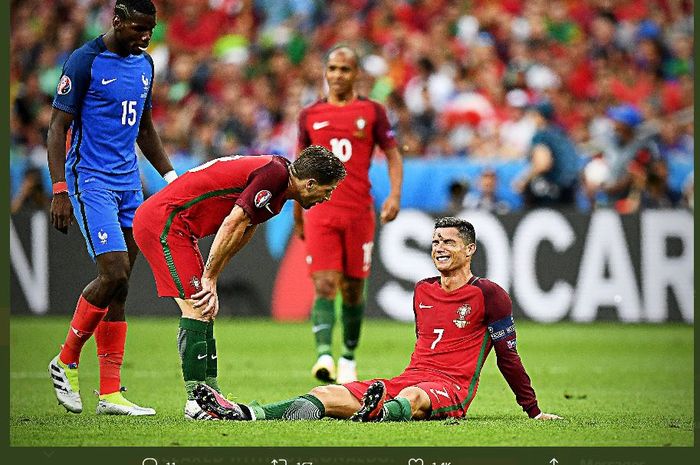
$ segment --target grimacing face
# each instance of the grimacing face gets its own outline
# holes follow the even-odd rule
[[[148,48],[156,22],[155,16],[138,13],[134,13],[130,18],[123,19],[118,16],[115,20],[114,26],[115,32],[115,37],[120,46],[124,51],[134,55],[140,55]]]
[[[338,95],[342,95],[351,92],[358,74],[358,68],[355,56],[347,50],[341,48],[332,52],[328,59],[326,66],[325,76],[331,93]]]
[[[333,191],[334,191],[338,184],[337,182],[328,185],[320,184],[315,179],[310,179],[305,181],[304,185],[300,192],[300,203],[303,209],[307,209],[324,202],[330,200]]]
[[[432,238],[431,255],[436,269],[441,273],[457,270],[465,266],[476,249],[476,244],[465,244],[457,229],[453,227],[435,228]]]

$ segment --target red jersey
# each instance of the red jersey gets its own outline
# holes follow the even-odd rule
[[[416,284],[414,295],[414,306],[417,340],[410,362],[404,373],[410,373],[414,370],[433,372],[436,377],[446,378],[469,390],[469,399],[475,394],[481,369],[492,347],[495,347],[498,367],[515,394],[518,402],[531,417],[539,413],[535,394],[516,349],[516,335],[512,312],[512,303],[506,291],[491,281],[473,276],[467,284],[452,292],[441,289],[439,277],[428,278]]]
[[[283,157],[267,156],[243,156],[221,157],[194,168],[180,176],[173,182],[145,201],[144,205],[152,212],[156,211],[167,217],[168,229],[177,230],[197,238],[215,234],[235,205],[239,205],[249,216],[252,224],[259,224],[278,214],[287,199],[285,195],[289,179],[288,167],[290,162]]]
[[[332,208],[355,209],[372,206],[371,187],[368,174],[375,145],[379,146],[383,151],[396,147],[396,141],[383,106],[377,102],[362,97],[358,98],[344,106],[329,104],[326,99],[318,101],[302,110],[299,116],[298,145],[298,152],[311,145],[319,145],[328,148],[344,163],[348,175],[333,193],[331,200],[315,207],[320,215],[322,209]]]

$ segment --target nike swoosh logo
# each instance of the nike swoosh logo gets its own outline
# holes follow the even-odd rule
[[[81,338],[84,337],[85,333],[82,333],[84,332],[78,330],[71,326],[71,329],[77,337]]]
[[[218,358],[219,357],[215,354],[211,356],[212,361],[213,360]]]
[[[117,79],[118,78],[113,78],[113,79],[106,80],[108,79],[102,79],[101,83],[103,84],[101,85],[106,85],[116,81]]]
[[[419,308],[422,309],[426,309],[433,308],[433,306],[431,306],[425,305],[421,303],[419,303]]]
[[[205,359],[207,356],[207,354],[202,354],[204,355],[198,355],[197,358],[199,360]]]
[[[312,124],[312,128],[315,130],[321,129],[325,127],[329,126],[330,122],[328,121],[324,121],[320,122],[316,122]]]
[[[312,327],[312,332],[315,333],[316,333],[324,329],[326,329],[330,328],[330,324],[320,324],[322,325],[317,325]]]
[[[266,206],[264,206],[270,213],[274,215],[274,213],[271,208],[269,204],[270,203],[264,205]]]

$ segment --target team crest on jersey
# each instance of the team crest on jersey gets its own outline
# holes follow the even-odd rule
[[[72,89],[72,84],[71,80],[67,75],[63,75],[61,78],[57,87],[57,94],[60,95],[65,95],[69,93]]]
[[[104,245],[107,243],[108,237],[108,233],[104,232],[101,228],[98,233],[99,234],[97,234],[101,244]]]
[[[364,130],[366,126],[366,120],[361,117],[357,119],[355,123],[357,130],[354,134],[355,137],[360,138],[364,138],[365,134]]]
[[[254,199],[254,203],[257,208],[261,208],[267,204],[271,198],[272,196],[271,192],[268,190],[261,190],[256,194]]]
[[[452,321],[459,329],[463,329],[470,322],[466,320],[467,316],[471,313],[471,308],[469,304],[464,304],[458,308],[456,312],[458,316],[458,318]]]
[[[201,291],[202,289],[201,283],[200,279],[196,276],[192,276],[190,283],[195,290],[197,291]]]

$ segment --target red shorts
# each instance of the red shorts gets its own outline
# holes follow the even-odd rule
[[[476,390],[469,396],[468,388],[459,385],[450,380],[438,377],[433,373],[418,371],[410,371],[390,379],[378,379],[352,382],[344,385],[355,398],[361,400],[369,385],[378,380],[384,381],[387,391],[387,400],[394,398],[406,387],[416,387],[422,389],[430,399],[432,408],[430,419],[439,419],[451,417],[461,418],[465,416]]]
[[[338,271],[351,278],[364,279],[369,277],[375,229],[375,215],[373,207],[351,215],[345,214],[333,214],[339,210],[333,209],[320,209],[316,207],[306,213],[304,219],[304,232],[307,255],[307,260],[311,274],[320,271]]]
[[[140,250],[148,262],[155,278],[157,292],[160,297],[178,297],[182,299],[190,299],[191,295],[201,290],[200,280],[204,269],[204,262],[196,239],[189,234],[175,222],[170,225],[165,240],[161,243],[161,237],[166,227],[167,217],[153,211],[147,204],[143,204],[137,211],[133,223],[133,232],[134,238]]]

